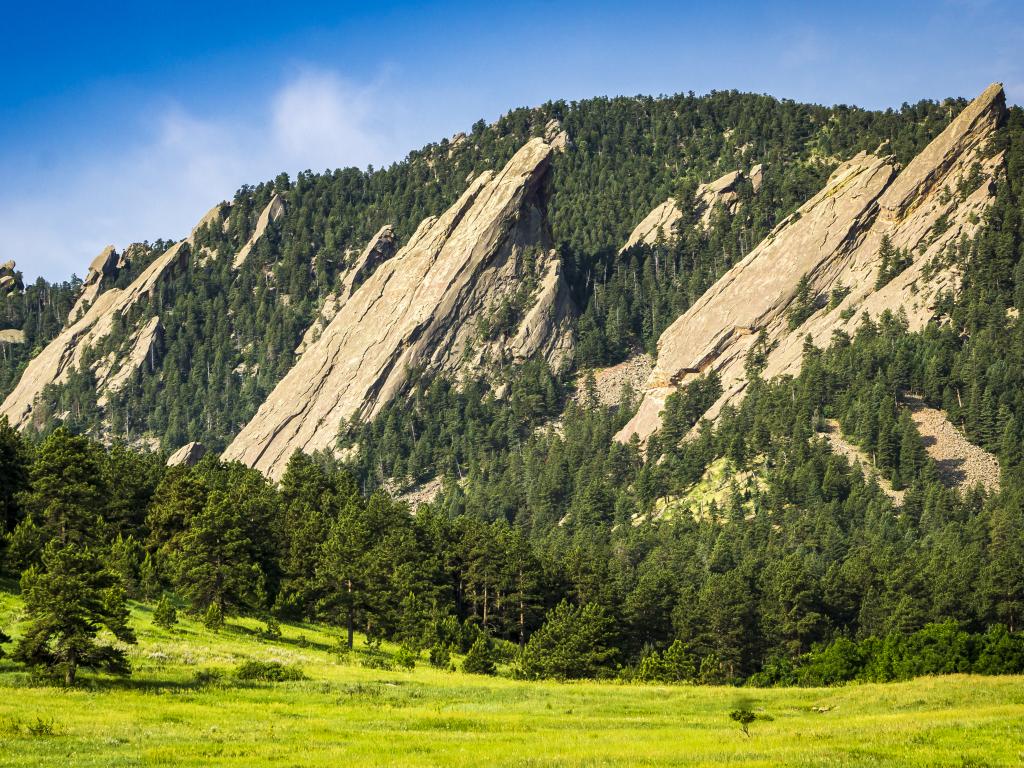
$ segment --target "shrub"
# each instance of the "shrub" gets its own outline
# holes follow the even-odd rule
[[[371,650],[362,658],[361,663],[365,668],[389,671],[394,670],[394,661],[389,655],[377,650]]]
[[[224,618],[223,613],[220,607],[217,603],[211,603],[205,613],[203,620],[204,626],[208,629],[214,632],[218,632],[224,625]]]
[[[249,660],[243,663],[234,670],[234,677],[240,681],[284,682],[289,681],[304,680],[305,676],[301,669],[278,662]]]
[[[404,669],[414,669],[419,654],[403,645],[395,655],[395,661],[398,666]]]
[[[204,687],[222,684],[224,677],[224,671],[219,669],[208,668],[197,670],[193,675],[193,685],[199,687]]]
[[[269,616],[266,621],[266,626],[263,633],[264,638],[271,640],[279,640],[282,636],[282,634],[279,621],[273,616]]]
[[[436,668],[447,669],[451,666],[451,652],[449,646],[439,643],[435,643],[431,648],[429,652],[429,661],[430,665]]]
[[[468,673],[477,674],[492,675],[496,672],[494,647],[491,638],[485,634],[481,634],[472,645],[463,663],[463,671]]]
[[[153,614],[153,621],[155,625],[164,629],[170,629],[178,622],[177,611],[166,594],[163,594]]]

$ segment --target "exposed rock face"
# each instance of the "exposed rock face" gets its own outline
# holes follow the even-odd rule
[[[706,230],[710,225],[713,214],[720,207],[735,214],[738,203],[737,185],[745,178],[742,172],[737,170],[726,174],[711,182],[699,185],[694,196],[694,207],[700,216],[698,226]],[[671,197],[655,208],[637,225],[620,251],[621,253],[638,244],[654,245],[657,241],[673,242],[677,236],[675,226],[682,217],[683,213],[676,198]]]
[[[543,181],[554,149],[539,137],[525,144],[499,173],[485,172],[473,181],[458,201],[440,216],[427,218],[396,255],[380,264],[341,306],[318,340],[312,343],[223,455],[279,477],[294,450],[314,451],[332,447],[342,423],[353,417],[371,418],[403,390],[413,369],[460,376],[499,352],[506,358],[544,356],[556,366],[571,349],[569,330],[572,309],[556,256],[550,249],[551,239],[545,216]],[[479,331],[505,302],[516,296],[528,271],[527,263],[532,263],[536,287],[526,299],[514,327],[500,329],[484,340]]]
[[[271,200],[260,214],[254,231],[250,238],[238,252],[234,258],[232,266],[237,269],[242,266],[257,243],[264,235],[268,227],[272,222],[276,222],[285,212],[285,207],[283,199],[279,194],[275,193]]]
[[[0,293],[9,295],[22,289],[21,283],[15,271],[16,264],[12,259],[0,265]]]
[[[569,142],[567,131],[563,130],[562,123],[557,119],[552,119],[546,124],[544,135],[545,141],[555,150],[561,152],[567,151]]]
[[[674,228],[676,224],[682,217],[682,212],[675,198],[671,197],[655,208],[636,226],[619,253],[622,253],[639,244],[653,245],[660,240],[671,243],[675,236]]]
[[[343,274],[341,290],[326,297],[317,317],[306,331],[296,351],[296,355],[301,355],[320,337],[327,326],[352,295],[376,270],[378,266],[392,257],[397,252],[397,241],[392,224],[386,224],[371,239],[361,254]]]
[[[30,422],[33,403],[46,386],[65,381],[70,371],[80,366],[85,350],[99,342],[111,332],[116,314],[125,315],[138,303],[146,300],[163,280],[185,264],[190,254],[189,241],[180,241],[155,259],[126,289],[112,288],[99,293],[82,316],[70,324],[34,358],[30,362],[17,385],[0,407],[0,414],[7,415],[13,425],[24,427]],[[130,349],[118,354],[118,358],[126,360],[118,372],[128,370],[130,359],[144,362],[150,348],[145,335],[139,332],[130,343]],[[100,390],[106,390],[110,383],[100,377],[99,384]],[[110,370],[111,366],[97,368],[97,377]],[[145,354],[139,354],[140,345],[145,347]]]
[[[737,170],[729,173],[711,182],[698,186],[695,195],[696,204],[701,213],[699,226],[706,230],[710,227],[713,214],[719,206],[731,213],[735,213],[738,203],[737,185],[744,179],[743,173]]]
[[[177,450],[167,459],[167,466],[171,467],[176,466],[182,466],[191,467],[198,463],[206,454],[207,450],[203,444],[199,442],[190,442]]]
[[[152,364],[154,352],[162,331],[161,321],[159,317],[154,316],[143,326],[133,334],[128,344],[129,350],[127,357],[119,357],[120,364],[116,371],[112,373],[107,369],[101,377],[97,370],[97,379],[101,387],[110,392],[120,391],[128,382],[134,372],[141,370],[148,361]],[[100,405],[105,405],[105,397],[101,399]]]
[[[746,385],[744,365],[746,355],[762,329],[773,346],[763,375],[767,378],[799,372],[804,338],[809,334],[817,347],[827,346],[834,331],[854,333],[863,312],[877,318],[884,310],[904,310],[912,330],[920,329],[932,318],[935,299],[942,291],[958,289],[959,276],[955,269],[935,261],[948,245],[976,232],[994,193],[994,179],[1002,165],[1002,156],[986,157],[984,150],[1006,110],[1002,87],[995,83],[975,100],[919,155],[900,173],[894,159],[862,153],[838,167],[822,190],[785,221],[667,329],[659,339],[657,365],[648,380],[641,410],[617,436],[624,441],[636,434],[645,439],[660,426],[660,415],[665,399],[676,386],[712,369],[722,378],[724,394],[705,415],[714,419],[725,404],[738,401]],[[879,252],[883,237],[912,256],[912,264],[880,289],[874,288],[879,268]],[[798,282],[807,275],[817,309],[795,329],[788,328],[787,313],[795,298]],[[831,311],[825,306],[832,291],[840,288],[849,294]],[[981,180],[969,190],[959,191],[979,168]],[[926,279],[924,269],[931,263],[931,272]]]
[[[750,171],[749,176],[754,194],[756,194],[760,189],[763,183],[763,165],[759,163],[753,166]]]
[[[0,343],[15,344],[21,344],[25,343],[26,339],[24,331],[21,329],[4,329],[0,331]]]
[[[119,257],[113,245],[108,245],[90,264],[83,285],[82,291],[70,312],[68,318],[69,323],[74,322],[103,289],[103,283],[116,275]]]

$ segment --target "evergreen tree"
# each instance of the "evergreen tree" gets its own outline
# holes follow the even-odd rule
[[[153,614],[153,621],[155,625],[164,629],[170,629],[178,622],[177,611],[165,592],[162,596]]]
[[[96,669],[118,674],[129,674],[130,668],[125,652],[117,647],[96,642],[97,631],[104,626],[122,643],[135,643],[135,636],[128,624],[129,613],[119,578],[104,565],[103,559],[92,547],[79,544],[64,544],[57,538],[44,545],[40,564],[31,566],[22,576],[21,585],[28,625],[15,650],[14,659],[30,665],[46,667],[63,676],[66,686],[74,685],[79,668]]]

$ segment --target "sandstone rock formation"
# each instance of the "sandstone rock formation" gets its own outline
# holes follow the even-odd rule
[[[706,230],[710,226],[712,217],[716,210],[723,208],[730,213],[736,213],[738,202],[737,185],[745,178],[742,171],[737,170],[728,173],[711,182],[699,185],[695,193],[693,204],[699,216],[698,226]],[[621,253],[638,244],[654,245],[657,241],[672,242],[676,237],[675,226],[682,217],[683,212],[676,198],[670,197],[663,203],[653,209],[635,228],[620,251]],[[758,188],[762,176],[758,175]]]
[[[108,245],[90,264],[83,285],[82,291],[68,315],[68,323],[74,322],[91,302],[92,303],[103,289],[103,283],[115,276],[118,268],[119,257],[113,245]]]
[[[100,369],[97,369],[97,379],[108,393],[120,391],[128,382],[133,373],[143,368],[147,361],[152,367],[155,361],[153,357],[162,329],[160,318],[155,316],[133,334],[127,344],[129,354],[115,357],[113,352],[107,363],[107,367],[100,375]],[[100,397],[100,405],[106,405],[106,395]]]
[[[206,447],[200,442],[190,442],[177,450],[169,457],[166,463],[168,467],[179,466],[183,466],[190,467],[195,465],[206,455],[207,451]]]
[[[224,458],[239,460],[278,478],[295,449],[309,452],[332,447],[342,424],[353,417],[371,418],[403,390],[413,369],[458,376],[487,363],[489,357],[501,353],[503,360],[542,356],[557,366],[571,350],[570,323],[572,309],[545,217],[544,180],[554,149],[540,137],[525,144],[500,172],[485,172],[472,181],[459,200],[440,216],[426,219],[396,255],[385,261],[354,291],[225,452]],[[495,327],[494,319],[505,309],[511,311],[512,327]],[[523,285],[534,289],[524,296]]]
[[[744,179],[743,173],[738,170],[726,174],[711,182],[699,185],[695,193],[695,199],[697,208],[700,212],[699,226],[705,230],[710,227],[712,217],[716,209],[720,206],[730,213],[735,213],[738,203],[737,185]]]
[[[670,197],[663,203],[653,209],[634,229],[620,251],[621,254],[638,244],[653,245],[660,240],[670,243],[675,237],[675,226],[682,217],[682,212],[675,197]]]
[[[304,334],[303,338],[296,350],[296,354],[300,355],[320,337],[327,326],[352,295],[376,270],[378,266],[392,257],[397,250],[397,241],[392,224],[386,224],[371,239],[361,254],[345,271],[342,277],[340,290],[325,297],[323,304],[317,317]]]
[[[21,344],[25,343],[26,339],[24,331],[21,329],[4,329],[0,331],[0,343],[13,344]]]
[[[276,222],[285,212],[285,207],[283,199],[279,194],[275,193],[258,218],[255,229],[249,240],[245,243],[235,256],[232,264],[233,268],[238,269],[244,264],[255,245],[264,235],[268,227],[272,222]]]
[[[749,173],[749,178],[751,182],[752,188],[755,194],[759,191],[763,183],[763,165],[759,163],[752,167]]]
[[[125,316],[137,304],[146,300],[163,280],[185,265],[190,253],[189,241],[181,241],[171,247],[157,258],[125,289],[112,288],[99,293],[82,316],[72,322],[35,357],[31,360],[18,383],[0,407],[0,414],[7,415],[13,425],[24,428],[30,421],[34,401],[47,385],[64,382],[70,371],[80,366],[85,351],[107,337],[113,328],[115,315]],[[119,359],[139,359],[139,344],[145,344],[145,337],[137,335],[129,343],[129,350],[117,353]],[[99,375],[111,371],[112,365],[105,369],[101,366],[97,370],[99,389],[106,390],[110,383]],[[145,360],[149,350],[146,346],[147,352],[141,355],[140,363]],[[127,370],[127,362],[117,370]]]
[[[0,294],[9,295],[22,289],[20,280],[15,271],[16,264],[12,259],[0,265]]]
[[[668,394],[700,374],[714,369],[722,379],[724,394],[705,415],[713,419],[725,404],[738,401],[746,386],[744,360],[761,330],[773,346],[763,375],[767,378],[799,372],[803,341],[808,334],[819,348],[827,346],[834,331],[854,333],[863,312],[877,318],[884,310],[905,311],[911,330],[921,329],[933,316],[935,299],[942,291],[958,289],[959,277],[956,269],[937,259],[950,244],[976,232],[995,191],[993,182],[1002,165],[1002,155],[987,156],[985,149],[1006,111],[1002,86],[994,83],[977,98],[901,172],[892,158],[861,153],[835,170],[824,189],[783,222],[660,336],[656,366],[647,382],[641,409],[617,437],[624,441],[636,434],[645,439],[660,426],[660,414]],[[911,265],[881,288],[875,291],[882,237],[912,257]],[[814,299],[814,312],[795,328],[790,330],[787,315],[802,276],[807,276]],[[831,309],[826,305],[834,290],[846,297]]]

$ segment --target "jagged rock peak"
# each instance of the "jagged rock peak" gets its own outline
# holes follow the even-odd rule
[[[16,264],[14,260],[9,260],[0,265],[0,292],[5,293],[9,295],[21,290],[22,286],[19,278],[15,271]]]
[[[269,203],[265,207],[258,218],[256,226],[250,238],[238,252],[234,258],[232,265],[234,269],[238,269],[244,264],[252,250],[260,239],[264,236],[268,227],[272,222],[276,222],[285,212],[285,205],[282,196],[275,192]]]
[[[137,304],[146,300],[160,283],[186,264],[190,251],[188,240],[183,240],[169,248],[159,256],[125,289],[112,288],[99,292],[81,315],[70,318],[66,327],[29,363],[17,384],[0,407],[0,414],[7,415],[13,426],[24,427],[29,424],[35,400],[48,385],[63,383],[71,371],[80,367],[85,351],[107,337],[113,329],[115,315],[125,316]],[[113,353],[126,361],[120,366],[103,363],[97,367],[97,386],[100,393],[107,391],[110,383],[106,377],[113,370],[130,372],[130,365],[147,360],[149,346],[144,354],[136,354],[140,344],[145,345],[148,334],[130,336],[127,348]]]
[[[206,447],[200,442],[190,442],[171,454],[166,463],[168,467],[180,466],[191,467],[195,465],[206,455],[207,451]]]
[[[226,459],[237,459],[277,478],[295,449],[310,452],[334,447],[341,425],[353,417],[367,419],[404,391],[413,370],[459,377],[486,365],[498,354],[504,359],[544,356],[556,365],[571,351],[570,324],[572,309],[545,217],[544,182],[554,148],[540,137],[527,142],[499,172],[484,171],[471,182],[461,197],[440,216],[424,219],[410,240],[354,290],[316,341],[312,343],[224,453]],[[525,306],[517,307],[507,327],[496,321],[502,302],[522,293],[524,283],[532,287]]]
[[[564,130],[560,120],[553,118],[546,125],[544,131],[544,137],[546,142],[555,150],[559,152],[563,152],[567,151],[569,143],[568,133]]]
[[[68,323],[74,322],[88,305],[92,303],[103,289],[103,283],[116,276],[120,258],[113,245],[108,245],[93,259],[88,268],[85,280],[83,282],[82,291],[69,313],[68,318]]]
[[[617,437],[625,441],[635,434],[644,440],[659,426],[665,399],[679,385],[713,369],[721,377],[724,393],[705,415],[713,420],[725,404],[738,402],[746,388],[745,358],[763,330],[771,347],[763,374],[766,378],[799,373],[804,339],[809,336],[818,347],[827,346],[835,330],[853,334],[863,313],[876,318],[885,310],[905,312],[912,331],[922,328],[933,316],[938,295],[959,288],[959,272],[938,258],[950,243],[975,235],[994,196],[994,180],[1002,165],[1002,155],[988,156],[987,147],[1006,110],[1001,87],[992,85],[900,172],[893,158],[862,152],[835,170],[823,189],[783,222],[670,326],[659,338],[657,364],[648,380],[640,410]],[[911,258],[909,267],[879,287],[880,253],[883,241]],[[806,276],[811,295],[810,304],[793,311],[799,282]],[[980,170],[980,178],[975,189],[957,191]]]

